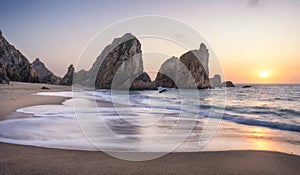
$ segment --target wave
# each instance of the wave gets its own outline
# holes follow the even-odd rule
[[[279,109],[280,112],[288,113],[294,115],[299,115],[300,117],[300,111],[298,111],[291,109]]]
[[[276,122],[259,120],[255,119],[247,118],[239,116],[230,115],[224,114],[223,119],[226,120],[234,122],[240,124],[250,125],[255,126],[259,126],[266,127],[274,129],[289,131],[300,132],[300,127],[299,125],[291,124]]]
[[[155,112],[157,113],[163,109],[165,109],[161,112],[170,112],[174,111],[174,113],[184,112],[187,113],[201,116],[205,118],[217,118],[224,117],[222,119],[236,123],[241,124],[266,127],[274,129],[289,131],[300,132],[300,126],[290,121],[291,117],[282,117],[285,116],[296,115],[300,115],[299,111],[291,109],[279,109],[275,107],[261,106],[226,106],[226,107],[214,105],[201,102],[200,106],[195,103],[188,107],[182,107],[178,101],[175,95],[177,91],[172,90],[164,95],[168,97],[162,99],[161,96],[157,96],[156,91],[150,92],[134,92],[129,95],[130,99],[129,101],[133,106],[138,107],[156,109]],[[96,97],[96,99],[110,102],[114,102],[110,91],[106,90],[99,90],[95,92],[84,92],[86,95]],[[120,97],[117,96],[115,100],[119,103],[124,103],[128,104],[128,101],[124,100]],[[145,98],[146,100],[150,99],[155,102],[150,104],[145,102]],[[71,94],[65,93],[59,94],[66,96]],[[214,112],[215,116],[212,114],[209,112]],[[201,93],[205,93],[202,90]],[[223,116],[223,110],[225,112]],[[227,112],[233,112],[231,114]],[[257,118],[259,116],[262,118]]]

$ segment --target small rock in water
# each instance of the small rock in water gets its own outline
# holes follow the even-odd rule
[[[222,83],[222,87],[234,87],[236,86],[232,83],[234,82],[228,81],[226,81]]]
[[[167,89],[161,89],[160,88],[159,93],[162,93],[168,91]]]
[[[241,88],[251,88],[253,86],[247,85],[246,85]]]
[[[42,89],[47,90],[51,89],[45,86],[44,86],[42,87],[40,88]]]

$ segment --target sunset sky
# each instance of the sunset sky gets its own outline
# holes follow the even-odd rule
[[[69,64],[76,64],[78,58],[90,40],[100,31],[112,24],[123,19],[143,15],[160,15],[177,19],[192,27],[204,37],[221,63],[225,79],[240,83],[300,83],[300,0],[197,0],[173,1],[169,0],[135,1],[86,1],[68,0],[60,1],[38,0],[19,1],[13,0],[1,0],[0,13],[0,29],[8,41],[14,45],[31,61],[38,57],[56,74],[62,76],[66,71]],[[150,65],[145,65],[146,70]],[[99,47],[99,53],[103,49]],[[91,58],[91,62],[97,58]],[[149,60],[144,62],[150,64]]]

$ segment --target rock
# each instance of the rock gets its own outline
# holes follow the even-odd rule
[[[40,88],[44,90],[48,90],[51,89],[45,86],[44,86]]]
[[[59,84],[62,85],[72,85],[73,81],[73,77],[75,70],[75,69],[72,64],[68,67],[68,71],[67,72],[62,79]]]
[[[128,33],[120,38],[116,38],[112,43],[105,48],[99,56],[91,69],[88,73],[88,82],[83,84],[89,84],[93,82],[96,88],[101,89],[122,89],[141,90],[152,89],[156,88],[154,83],[152,83],[150,77],[144,72],[142,56],[141,45],[140,41],[133,35]]]
[[[252,88],[252,86],[250,85],[244,85],[246,86],[242,86],[242,88]]]
[[[113,80],[116,82],[115,85],[117,89],[125,89],[130,87],[130,83],[143,72],[141,44],[133,35],[129,34],[125,34],[122,38],[115,39],[111,45],[110,50],[103,58],[100,58],[104,60],[99,65],[99,69],[97,73],[96,78],[95,87],[101,89],[111,89]]]
[[[161,93],[169,91],[165,88],[161,89],[160,88],[159,93]]]
[[[86,82],[89,81],[89,71],[81,70],[79,72],[75,72],[73,78],[73,80],[74,84],[76,82],[78,84],[85,84],[83,85],[89,84],[91,87],[90,83],[91,85],[91,83]]]
[[[178,59],[175,57],[173,57],[164,62],[159,71],[155,80],[156,85],[159,86],[171,88],[178,88],[178,87],[187,89],[192,88],[196,88],[201,89],[210,88],[208,62],[209,53],[204,44],[202,43],[200,46],[199,50],[193,50],[188,52],[184,54]]]
[[[0,68],[2,69],[2,73],[11,81],[30,82],[38,82],[38,78],[36,72],[30,68],[30,64],[27,58],[18,50],[12,45],[3,37],[2,33],[1,31],[0,38]]]
[[[55,75],[45,66],[43,62],[41,62],[39,58],[35,58],[37,59],[31,64],[31,69],[35,71],[36,72],[38,77],[38,81],[41,83],[55,84],[59,84],[62,79],[62,78],[59,77]]]
[[[143,73],[136,78],[132,83],[130,87],[130,90],[157,90],[156,84],[153,82],[151,80],[150,76],[145,72]]]
[[[214,77],[210,79],[210,83],[211,87],[222,87],[221,76],[217,74],[215,75],[214,76]]]
[[[129,33],[128,33],[120,38],[115,38],[112,43],[105,47],[101,54],[97,58],[91,69],[87,71],[82,70],[74,74],[74,83],[83,85],[89,87],[95,87],[99,89],[111,89],[114,80],[114,88],[119,89],[127,89],[136,90],[153,89],[155,85],[151,80],[149,76],[144,72],[143,67],[141,45],[139,41],[136,37]]]
[[[226,81],[222,83],[222,87],[234,87],[236,86],[232,83],[234,82],[228,81]]]

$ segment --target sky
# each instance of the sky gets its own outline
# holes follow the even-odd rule
[[[76,65],[80,56],[90,41],[98,32],[119,21],[128,18],[145,15],[159,15],[176,19],[185,23],[201,34],[218,60],[222,69],[224,79],[239,83],[300,83],[300,0],[294,0],[187,0],[183,1],[167,0],[138,1],[126,0],[105,1],[53,0],[18,0],[0,0],[0,29],[7,40],[18,48],[31,62],[38,57],[57,75],[63,76],[70,64]],[[163,56],[151,67],[152,61],[144,61],[146,71],[158,69],[160,64],[168,58]],[[90,66],[96,58],[90,58]],[[99,54],[103,48],[99,46]]]

